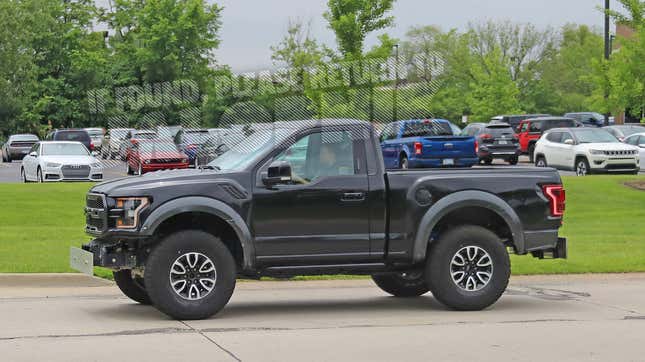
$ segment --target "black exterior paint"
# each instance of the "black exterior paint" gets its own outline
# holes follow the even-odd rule
[[[106,182],[96,186],[89,192],[106,195],[110,206],[115,197],[148,196],[152,201],[142,212],[140,228],[129,231],[111,229],[93,233],[97,237],[86,249],[95,250],[129,239],[141,248],[156,243],[156,229],[168,218],[178,214],[196,212],[209,214],[226,222],[234,229],[243,250],[240,273],[246,275],[288,275],[344,272],[368,273],[381,270],[404,269],[424,261],[427,246],[434,236],[435,226],[449,212],[461,207],[481,207],[492,211],[502,218],[513,234],[507,241],[519,255],[536,250],[550,250],[556,247],[561,219],[549,217],[548,200],[542,195],[541,184],[560,184],[560,177],[554,169],[539,168],[420,170],[385,172],[379,146],[372,127],[369,123],[348,120],[335,122],[336,127],[357,130],[366,137],[354,140],[354,155],[361,165],[358,175],[327,177],[307,185],[279,185],[269,188],[262,184],[261,177],[275,156],[306,134],[320,130],[319,126],[303,126],[298,136],[268,152],[261,161],[240,172],[227,173],[210,170],[184,170],[155,172],[143,176]],[[145,260],[138,260],[136,265],[142,265]],[[100,266],[102,260],[94,260]]]

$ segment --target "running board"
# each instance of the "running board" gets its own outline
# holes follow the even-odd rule
[[[297,266],[278,266],[268,267],[261,270],[259,272],[262,276],[287,277],[305,275],[334,275],[338,274],[361,275],[369,275],[380,272],[388,271],[393,268],[383,263],[365,263],[363,264],[332,264]]]

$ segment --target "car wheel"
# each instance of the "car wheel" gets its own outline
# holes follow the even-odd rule
[[[39,167],[38,166],[37,173],[37,182],[39,183],[43,183],[44,181],[41,168]]]
[[[424,275],[424,271],[420,270],[421,271],[400,272],[392,273],[381,273],[372,275],[372,279],[379,288],[388,293],[396,297],[414,297],[423,295],[429,291]]]
[[[7,160],[4,154],[5,153],[0,151],[0,155],[2,156],[1,159],[2,157],[2,162],[5,163],[7,162]]]
[[[493,163],[493,159],[491,158],[486,158],[483,160],[485,165],[491,165]]]
[[[489,230],[480,226],[464,225],[446,231],[439,239],[430,246],[426,267],[426,279],[432,293],[437,300],[448,307],[458,310],[481,310],[495,303],[501,296],[507,287],[510,275],[510,262],[508,252],[499,237]]]
[[[137,171],[137,175],[143,175],[143,171],[141,162],[140,161],[138,167]]]
[[[589,174],[590,173],[590,169],[588,161],[584,158],[580,158],[576,160],[576,164],[575,168],[576,176],[585,176]]]
[[[126,170],[126,174],[129,175],[133,175],[133,172],[130,166],[128,161],[125,162]]]
[[[21,167],[21,178],[23,183],[28,183],[29,181],[27,179],[26,174],[24,168]]]
[[[115,282],[120,290],[129,298],[139,303],[146,305],[150,305],[151,303],[150,299],[146,291],[145,286],[144,279],[133,274],[131,270],[122,270],[113,272]]]
[[[519,161],[519,157],[517,156],[515,156],[513,157],[508,160],[508,163],[511,165],[517,165]]]
[[[403,155],[402,155],[400,159],[400,160],[399,164],[401,169],[409,169],[409,162],[407,156]]]
[[[536,158],[535,165],[537,167],[548,167],[547,164],[546,160],[544,156],[539,156]]]
[[[199,159],[200,160],[199,156],[196,156],[195,159],[194,164],[196,169],[199,169],[200,165]]]
[[[236,276],[236,264],[230,252],[220,239],[206,232],[195,230],[185,230],[169,235],[151,252],[146,263],[145,274],[145,285],[151,300],[157,309],[173,318],[182,320],[207,318],[217,313],[227,304],[235,288]]]
[[[535,146],[536,145],[532,144],[528,147],[528,150],[529,162],[532,163],[534,162],[534,156]]]

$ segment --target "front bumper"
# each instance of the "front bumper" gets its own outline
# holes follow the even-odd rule
[[[61,167],[45,167],[43,171],[43,181],[48,182],[76,181],[93,181],[97,182],[103,180],[103,169],[99,168],[91,167],[89,173],[87,177],[74,177],[66,176],[63,171]]]
[[[135,242],[111,242],[98,239],[94,239],[90,243],[82,245],[81,249],[92,254],[93,265],[113,269],[131,269],[140,266],[142,260],[144,260],[141,253],[144,251],[138,251]]]
[[[145,172],[151,172],[160,170],[177,169],[184,169],[189,168],[189,164],[187,163],[165,163],[161,164],[143,164],[142,167],[142,171]]]
[[[18,147],[8,147],[7,152],[11,158],[13,160],[17,160],[22,159],[28,154],[31,147],[26,148]]]
[[[623,172],[634,172],[640,170],[640,160],[637,154],[635,157],[614,157],[592,156],[589,161],[589,166],[593,172],[607,173],[616,172],[616,173]]]

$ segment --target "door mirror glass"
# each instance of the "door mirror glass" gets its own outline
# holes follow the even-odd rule
[[[564,144],[570,145],[574,145],[574,143],[573,139],[569,138],[564,140]]]
[[[30,152],[29,155],[29,156],[33,157],[37,157],[38,156],[37,152],[33,151],[34,152]]]
[[[284,161],[273,161],[270,165],[267,171],[267,175],[263,175],[262,180],[265,186],[270,187],[279,184],[283,184],[290,183],[292,179],[292,171],[291,166],[288,162]]]
[[[639,144],[638,146],[641,148],[645,148],[645,144]]]

